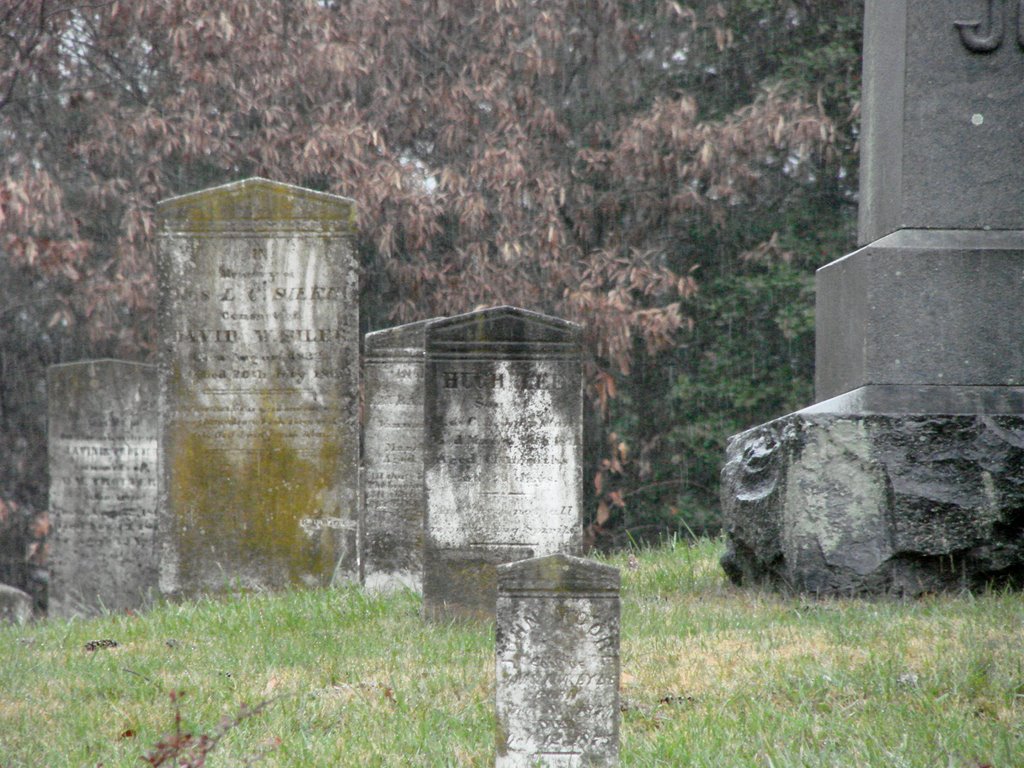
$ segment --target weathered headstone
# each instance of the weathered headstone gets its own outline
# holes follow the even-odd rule
[[[865,17],[864,82],[859,239],[865,247],[819,270],[817,281],[816,405],[734,437],[723,473],[722,499],[728,537],[724,566],[736,582],[768,582],[818,593],[905,593],[1006,582],[1024,584],[1024,187],[1024,6],[1015,0],[868,0]]]
[[[364,586],[372,591],[405,587],[421,592],[422,582],[425,498],[424,475],[424,389],[425,327],[428,320],[366,334],[364,341],[364,477],[361,558]]]
[[[355,205],[348,199],[260,179],[250,179],[160,202],[161,395],[164,412],[164,486],[167,544],[161,568],[161,588],[168,593],[192,594],[231,587],[262,588],[325,584],[357,576],[356,529],[358,514],[358,317],[357,270],[351,247]]]
[[[613,567],[566,555],[554,555],[500,566],[498,572],[496,643],[496,680],[497,750],[496,768],[571,767],[603,767],[619,765],[619,715],[620,573]]]
[[[48,370],[48,445],[50,482],[49,505],[53,531],[51,539],[48,615],[60,617],[90,613],[102,609],[117,611],[139,608],[152,598],[157,588],[159,559],[158,524],[158,459],[157,374],[156,367],[117,360],[97,360],[51,366]]]
[[[570,322],[511,307],[498,307],[429,322],[425,330],[425,437],[426,529],[424,563],[424,615],[431,620],[452,617],[494,617],[497,564],[557,553],[578,554],[581,548],[582,460],[582,389],[580,328]]]

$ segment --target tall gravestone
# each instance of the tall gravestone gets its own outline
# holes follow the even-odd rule
[[[357,575],[358,461],[358,279],[351,243],[356,209],[348,199],[261,179],[249,179],[160,202],[161,384],[167,541],[161,568],[161,588],[168,593],[194,594],[228,587],[279,588],[294,585],[323,585]]]
[[[430,322],[425,329],[426,354],[424,386],[426,517],[424,551],[424,614],[428,619],[494,616],[497,564],[557,553],[578,553],[581,547],[582,463],[582,389],[580,328],[571,323],[513,307],[497,307]]]
[[[618,765],[619,750],[620,614],[620,573],[613,567],[566,555],[556,555],[499,566],[496,616],[496,713],[497,719],[496,768],[515,768],[589,766],[594,768]]]
[[[980,586],[992,582],[1024,584],[1024,7],[1016,0],[868,0],[865,17],[864,78],[859,238],[864,247],[820,269],[817,278],[816,405],[734,437],[723,473],[722,499],[729,543],[723,564],[736,582],[764,581],[818,593],[916,593],[936,589]]]
[[[428,320],[366,334],[364,341],[364,464],[361,563],[364,587],[373,591],[405,587],[421,592],[422,582],[425,497],[424,476],[424,390],[425,328]]]
[[[48,615],[59,617],[93,613],[101,609],[116,611],[139,608],[152,598],[157,589],[159,556],[158,525],[158,465],[157,370],[152,366],[116,360],[99,360],[51,366],[48,370],[48,444],[50,483],[49,505],[52,525]]]

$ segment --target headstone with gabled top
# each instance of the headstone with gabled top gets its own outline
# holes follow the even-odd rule
[[[164,464],[163,505],[167,535],[161,570],[161,587],[166,593],[187,595],[230,588],[274,588],[323,585],[357,576],[359,343],[357,268],[352,245],[355,210],[352,200],[255,177],[159,203],[160,353]]]
[[[582,460],[582,403],[581,336],[579,327],[566,321],[513,307],[496,307],[429,322],[425,329],[425,473],[426,507],[423,596],[425,617],[432,619],[459,617],[494,617],[497,564],[556,553],[576,554],[581,550]]]
[[[620,572],[614,567],[563,554],[502,565],[498,569],[498,592],[496,614],[496,768],[587,766],[608,768],[618,765],[619,750],[620,616]]]

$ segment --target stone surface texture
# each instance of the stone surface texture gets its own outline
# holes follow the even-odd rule
[[[427,320],[367,334],[364,340],[364,421],[363,436],[364,456],[362,537],[360,551],[364,586],[371,591],[385,591],[403,587],[422,592],[422,580],[425,499],[424,476],[424,343]]]
[[[817,275],[816,308],[816,396],[820,401],[868,385],[995,386],[1024,386],[1024,232],[901,230],[820,269]],[[1024,146],[1020,155],[1024,167]]]
[[[497,564],[562,552],[578,555],[582,544],[582,385],[580,328],[571,323],[513,307],[498,307],[430,322],[426,327],[425,398],[425,448],[426,528],[424,562],[424,615],[431,619],[494,616]]]
[[[722,503],[727,525],[727,551],[722,563],[730,577],[740,584],[767,584],[787,590],[825,595],[893,594],[914,596],[925,592],[996,585],[1024,586],[1024,416],[992,415],[858,415],[798,412],[735,436],[730,444],[722,477]]]
[[[496,768],[571,767],[606,767],[618,765],[619,750],[620,614],[620,573],[613,567],[566,555],[555,555],[499,566],[498,571],[496,642]]]
[[[1020,201],[1024,180],[1024,47],[1021,41],[1018,0],[870,0],[866,3],[861,147],[860,244],[867,244],[899,229],[929,229],[1024,230],[1024,204]],[[998,39],[998,45],[988,51],[972,50],[964,42],[991,34],[991,44]],[[989,21],[990,4],[995,28]]]
[[[12,624],[21,625],[31,620],[33,613],[33,600],[31,596],[21,590],[5,584],[0,584],[0,624]]]
[[[298,585],[317,586],[358,577],[357,537],[360,436],[358,421],[359,352],[357,268],[351,245],[355,208],[348,199],[260,179],[250,179],[160,202],[158,207],[161,304],[161,406],[164,412],[164,505],[168,534],[161,564],[161,588],[165,593],[188,595],[232,588],[280,588]]]
[[[158,456],[157,373],[156,367],[117,360],[98,360],[51,366],[48,371],[48,443],[50,486],[49,505],[52,527],[48,615],[58,617],[140,608],[152,599],[157,588],[159,555],[158,506],[159,460]]]

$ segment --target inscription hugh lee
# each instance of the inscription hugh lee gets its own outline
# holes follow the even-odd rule
[[[564,488],[571,488],[576,472],[577,425],[572,418],[551,403],[558,393],[567,389],[573,379],[571,364],[535,360],[532,364],[483,364],[476,370],[465,364],[450,370],[438,365],[438,391],[447,407],[442,420],[443,430],[435,447],[456,490],[456,498],[474,498],[474,503],[462,506],[457,528],[464,532],[475,532],[470,541],[502,543],[521,542],[521,531],[534,529],[533,544],[538,537],[566,538],[576,519],[575,497]],[[548,551],[558,551],[561,547],[547,543]],[[437,520],[438,531],[445,526]]]
[[[424,614],[432,619],[456,615],[494,616],[496,564],[537,556],[578,551],[580,544],[582,383],[580,329],[571,323],[513,307],[496,307],[430,322],[426,329],[424,420],[426,427],[424,461],[426,500],[424,588]]]

